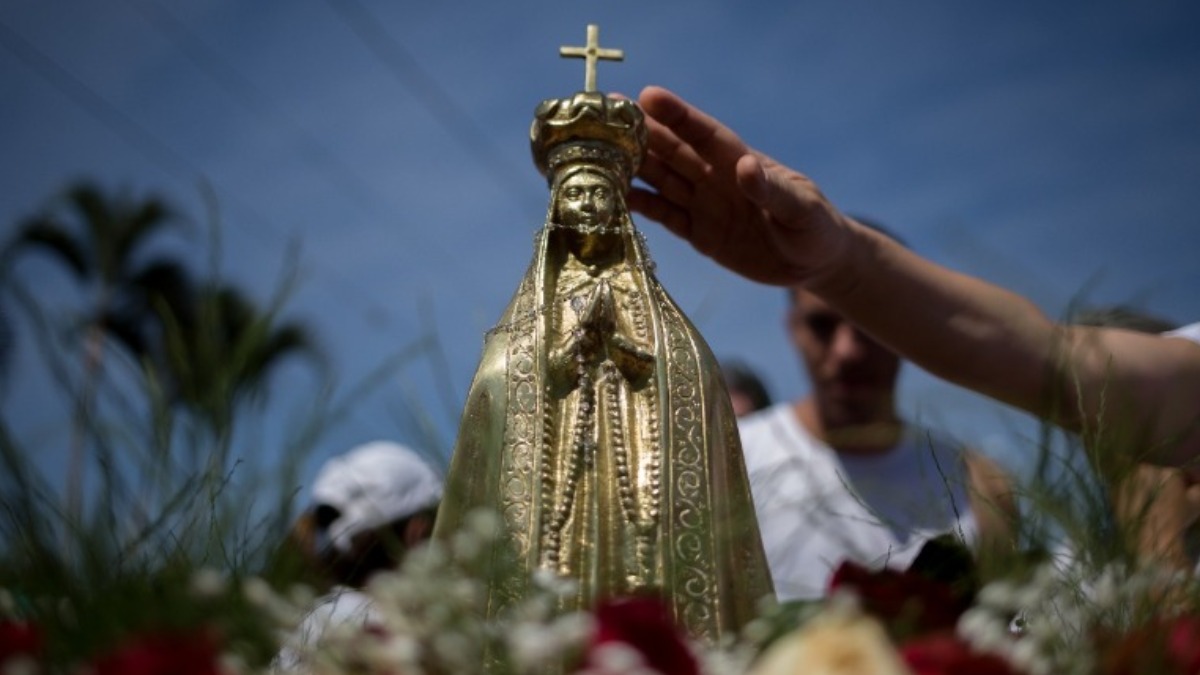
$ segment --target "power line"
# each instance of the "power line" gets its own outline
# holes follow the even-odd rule
[[[124,141],[139,151],[165,171],[177,175],[184,175],[188,180],[195,181],[201,179],[203,175],[187,159],[159,140],[69,72],[14,31],[4,21],[0,20],[0,40],[6,48],[73,102],[108,128]]]
[[[335,187],[354,194],[361,202],[364,198],[378,205],[384,215],[402,220],[402,216],[349,165],[341,161],[329,148],[273,103],[235,67],[160,4],[151,0],[125,0],[133,8],[230,96],[241,103],[244,107],[273,124],[279,119],[299,139],[301,148],[313,163],[334,181]],[[421,245],[451,265],[455,265],[455,258],[437,241],[429,237],[423,227],[412,228],[409,235],[419,240]],[[375,304],[373,313],[381,313],[389,318],[390,314]]]
[[[338,13],[347,25],[416,99],[467,151],[478,156],[498,184],[514,195],[526,194],[529,186],[515,177],[522,175],[494,146],[489,136],[480,129],[463,107],[459,105],[421,65],[418,59],[387,33],[376,18],[357,0],[326,0],[326,4]]]
[[[0,19],[0,43],[61,93],[164,171],[198,184],[207,184],[206,174],[187,159],[105,99],[43,52],[27,41]],[[258,224],[271,232],[277,238],[271,241],[262,233],[251,230],[260,240],[275,247],[278,239],[289,239],[292,235],[284,232],[247,203],[241,201],[234,195],[226,195],[236,206],[250,216],[250,222]],[[343,292],[352,294],[361,300],[371,296],[326,266],[323,270],[330,281],[343,287]],[[367,312],[380,312],[381,308],[367,300]]]
[[[387,212],[392,208],[351,167],[343,163],[319,141],[267,99],[261,91],[216,51],[155,0],[125,0],[199,68],[207,74],[231,96],[255,113],[266,118],[280,118],[299,137],[312,160],[344,184],[350,184],[359,194],[369,196]],[[528,187],[514,177],[520,174],[496,150],[489,137],[482,133],[460,106],[455,103],[402,47],[389,38],[372,18],[359,7],[352,19],[353,25],[365,28],[372,44],[380,45],[383,54],[394,54],[397,58],[385,59],[389,65],[401,65],[389,70],[409,89],[427,93],[416,98],[419,104],[434,102],[434,107],[425,106],[439,123],[445,124],[447,114],[455,118],[448,126],[451,134],[457,136],[466,150],[476,155],[479,163],[501,182],[510,182],[509,193],[515,201],[528,193]],[[459,265],[456,258],[419,226],[408,234],[452,266]],[[539,212],[544,206],[530,204],[533,213]],[[466,273],[458,273],[455,278],[467,277]]]
[[[283,120],[289,131],[298,137],[303,151],[338,184],[341,189],[361,197],[368,197],[382,205],[383,200],[353,168],[343,162],[319,140],[308,133],[292,118],[268,101],[257,87],[240,74],[238,70],[159,4],[146,0],[126,0],[126,4],[133,8],[149,23],[168,38],[183,54],[208,75],[228,94],[248,109],[264,117]]]

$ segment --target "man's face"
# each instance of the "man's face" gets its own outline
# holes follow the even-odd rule
[[[793,343],[801,355],[806,365],[819,411],[827,428],[847,427],[891,420],[894,414],[893,399],[900,361],[897,356],[858,329],[817,296],[801,289],[794,289],[788,317],[788,328]]]
[[[573,175],[564,181],[560,189],[558,208],[560,224],[583,233],[590,233],[601,227],[608,225],[612,218],[615,208],[614,194],[611,186],[605,178],[593,173],[583,171]]]

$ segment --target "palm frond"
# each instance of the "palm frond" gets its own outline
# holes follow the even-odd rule
[[[13,253],[21,253],[28,249],[42,251],[55,257],[69,269],[79,281],[86,281],[94,272],[94,265],[84,244],[57,220],[47,216],[40,216],[26,222],[20,229],[17,236],[10,246]]]

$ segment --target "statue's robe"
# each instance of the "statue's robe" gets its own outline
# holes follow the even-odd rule
[[[495,617],[530,593],[533,570],[543,567],[578,582],[577,592],[564,609],[588,608],[598,599],[641,593],[661,594],[680,625],[694,638],[712,642],[737,631],[756,614],[757,601],[773,593],[750,494],[735,418],[715,358],[702,338],[655,278],[642,240],[621,208],[622,254],[619,262],[590,271],[567,251],[562,230],[550,224],[538,234],[533,260],[498,325],[486,335],[482,359],[468,394],[434,537],[448,540],[471,510],[482,506],[500,513],[503,530],[488,573],[487,615]],[[600,356],[583,360],[570,346],[589,330],[583,317],[596,308],[611,319]]]

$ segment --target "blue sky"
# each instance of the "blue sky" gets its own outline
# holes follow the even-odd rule
[[[163,244],[205,269],[206,185],[216,194],[221,272],[265,302],[285,274],[289,247],[298,246],[300,276],[286,315],[311,324],[337,366],[343,392],[432,329],[447,365],[419,359],[362,398],[320,444],[312,461],[382,436],[447,450],[486,329],[499,317],[529,259],[533,234],[542,222],[548,191],[529,159],[527,129],[536,103],[583,87],[582,62],[557,57],[559,45],[583,43],[586,23],[598,23],[602,45],[625,49],[625,63],[599,65],[599,88],[633,95],[647,83],[671,87],[736,128],[749,142],[812,176],[837,204],[890,225],[926,256],[1026,294],[1053,316],[1073,302],[1137,304],[1180,323],[1200,319],[1197,199],[1200,165],[1200,9],[1187,2],[714,2],[467,2],[128,0],[109,3],[11,0],[0,9],[0,189],[0,222],[7,234],[75,178],[89,177],[108,189],[162,195],[199,222]],[[776,398],[794,398],[806,389],[801,365],[783,335],[783,293],[735,278],[649,222],[642,222],[662,280],[721,357],[740,357],[760,369]],[[1021,416],[908,368],[902,380],[905,413],[944,428],[1018,468],[1028,455]],[[3,406],[27,441],[52,450],[65,445],[61,416],[24,340]],[[16,272],[65,311],[79,301],[59,268],[25,259]],[[262,413],[265,444],[290,423],[285,402],[313,385],[303,372],[283,372],[275,402]],[[397,411],[428,411],[439,440],[418,434]]]

